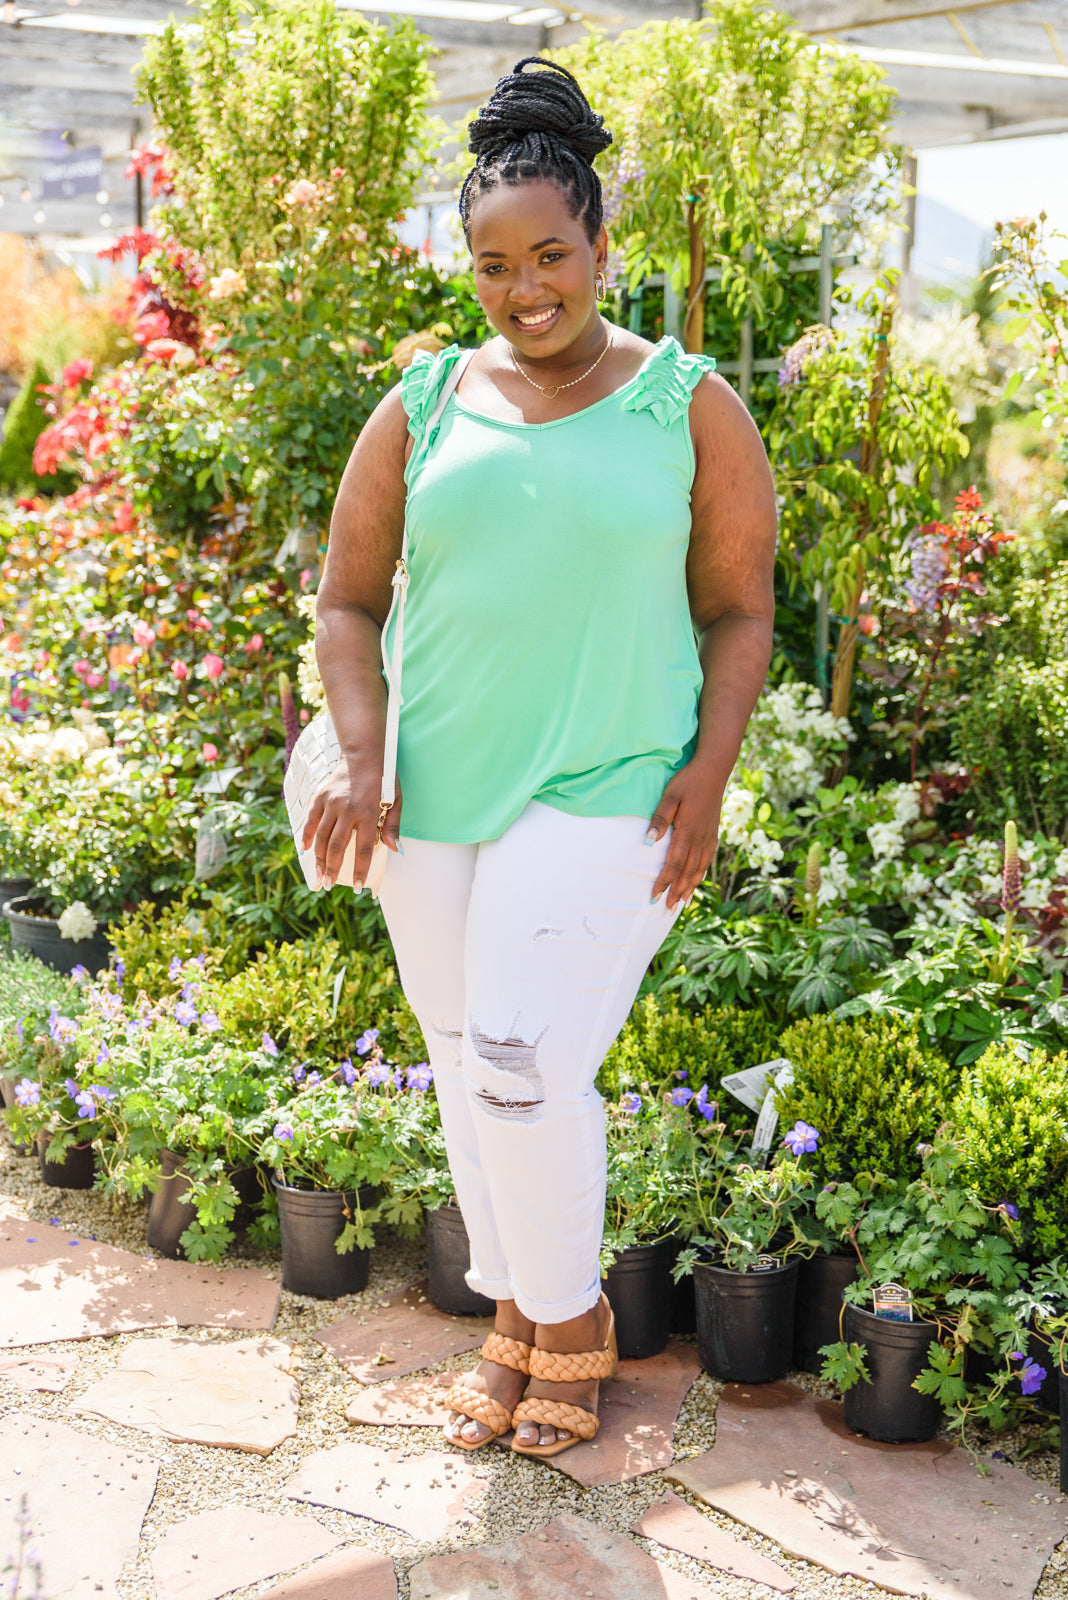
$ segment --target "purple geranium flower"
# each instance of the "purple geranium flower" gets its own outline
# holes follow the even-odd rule
[[[407,1076],[407,1085],[411,1089],[421,1092],[428,1090],[433,1080],[433,1071],[425,1060],[408,1069]]]
[[[301,1063],[293,1068],[292,1075],[295,1082],[300,1082],[305,1078],[307,1071],[307,1063]]]
[[[998,1208],[1010,1219],[1014,1221],[1018,1221],[1020,1215],[1018,1207],[1014,1204],[1005,1200]]]
[[[200,1020],[200,1026],[202,1031],[209,1032],[219,1031],[223,1026],[215,1012],[210,1009],[202,1013]]]
[[[261,1047],[263,1052],[275,1058],[278,1054],[278,1047],[266,1030],[263,1034]]]
[[[781,1142],[788,1147],[794,1156],[798,1157],[805,1153],[813,1153],[817,1149],[820,1136],[819,1131],[799,1119]]]
[[[104,1020],[110,1022],[117,1020],[122,1011],[122,997],[105,989],[91,988],[88,992],[89,1003],[96,1009]]]
[[[93,1094],[87,1089],[82,1089],[73,1098],[80,1119],[95,1119],[97,1107]]]
[[[71,972],[71,976],[80,984],[84,984],[90,980],[90,974],[87,968],[83,964],[79,963],[72,967]]]
[[[279,1122],[274,1126],[273,1135],[275,1139],[281,1142],[294,1140],[294,1129],[289,1125]]]
[[[91,1084],[89,1088],[90,1093],[94,1095],[99,1101],[107,1103],[114,1101],[117,1097],[116,1092],[110,1088],[99,1084]]]
[[[702,1084],[696,1094],[694,1100],[695,1105],[704,1120],[711,1122],[717,1117],[718,1109],[716,1102],[709,1100],[708,1095],[707,1084]]]
[[[362,1056],[368,1053],[373,1047],[379,1036],[380,1030],[373,1028],[368,1028],[357,1041],[354,1048],[357,1054]]]
[[[637,1093],[631,1092],[623,1095],[620,1099],[620,1107],[625,1113],[634,1114],[638,1112],[641,1108],[642,1103],[641,1098]]]
[[[338,1064],[335,1075],[345,1085],[350,1087],[354,1084],[356,1076],[356,1070],[350,1058],[347,1058]]]
[[[1022,1393],[1025,1396],[1030,1396],[1038,1392],[1048,1375],[1045,1368],[1028,1358],[1019,1373]]]
[[[54,1006],[49,1021],[49,1033],[53,1040],[61,1045],[71,1041],[77,1036],[79,1029],[78,1023],[73,1019],[59,1015]]]
[[[114,970],[117,983],[121,983],[124,978],[126,968],[124,960],[120,959],[116,961]]]
[[[191,1027],[198,1019],[198,1010],[191,1000],[179,1000],[174,1009],[174,1018],[182,1027]]]
[[[14,1093],[16,1102],[19,1106],[28,1107],[37,1105],[40,1101],[41,1089],[39,1084],[27,1077],[23,1077],[15,1087]]]
[[[398,1090],[402,1090],[404,1083],[404,1073],[399,1066],[392,1071],[392,1080],[394,1087]]]
[[[24,1041],[24,1032],[23,1019],[19,1018],[15,1025],[17,1036],[20,1043]]]
[[[181,973],[182,965],[182,961],[180,957],[176,955],[171,960],[168,970],[168,976],[171,981],[175,981]]]
[[[380,1087],[390,1080],[391,1074],[389,1067],[383,1062],[374,1062],[364,1069],[364,1074],[367,1081],[374,1088]]]
[[[322,1082],[321,1074],[317,1071],[313,1071],[307,1074],[307,1086],[312,1087]]]
[[[693,1091],[686,1087],[676,1087],[671,1093],[671,1105],[678,1107],[685,1107],[694,1097]]]
[[[110,1053],[109,1049],[106,1043],[102,1041],[95,1059],[95,1064],[99,1065],[103,1064],[109,1059]]]

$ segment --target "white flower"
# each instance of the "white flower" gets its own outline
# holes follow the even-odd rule
[[[876,858],[896,859],[902,855],[904,849],[903,828],[899,821],[874,823],[867,830],[867,835],[872,847],[873,853]]]
[[[736,847],[744,842],[754,813],[756,797],[751,791],[731,786],[726,792],[722,806],[720,824],[720,837],[725,846]]]
[[[232,268],[224,268],[219,274],[211,279],[209,290],[209,298],[217,302],[237,294],[244,294],[247,290],[247,284],[243,272]]]
[[[1057,880],[1068,876],[1068,848],[1064,848],[1057,856],[1053,866],[1053,877]]]
[[[83,902],[77,901],[64,909],[58,920],[60,934],[65,938],[74,941],[79,941],[90,938],[96,930],[98,922]]]
[[[1052,884],[1050,878],[1036,876],[1025,878],[1022,886],[1021,897],[1021,906],[1026,909],[1036,911],[1043,910],[1048,906]]]
[[[776,864],[783,858],[783,849],[779,841],[769,838],[761,828],[753,831],[746,842],[745,853],[750,866],[756,868],[765,876],[774,876]]]
[[[821,878],[818,900],[820,906],[827,905],[845,898],[848,889],[855,886],[855,881],[848,871],[848,859],[843,851],[836,847],[832,847],[821,867]]]
[[[103,786],[109,788],[114,787],[127,776],[127,770],[114,751],[109,748],[92,750],[84,762],[84,770],[95,775]]]
[[[85,733],[77,727],[69,727],[56,730],[51,739],[51,760],[72,762],[81,761],[88,752],[89,744]]]
[[[895,820],[903,826],[918,819],[920,815],[919,784],[899,784],[888,795],[893,811]]]

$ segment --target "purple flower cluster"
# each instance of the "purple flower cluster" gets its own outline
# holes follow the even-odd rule
[[[1005,824],[1005,840],[1001,907],[1008,915],[1014,915],[1019,910],[1021,899],[1021,874],[1016,825],[1011,821]]]
[[[778,375],[778,387],[783,388],[793,388],[801,383],[807,365],[817,354],[831,343],[833,336],[828,328],[817,326],[808,330],[792,345],[783,352],[783,362]]]
[[[931,613],[937,609],[941,586],[945,580],[947,569],[947,556],[942,540],[936,536],[918,531],[907,542],[911,575],[903,585],[905,595],[910,605],[918,612]]]
[[[97,1116],[98,1106],[107,1104],[116,1098],[115,1091],[98,1084],[92,1084],[83,1088],[72,1078],[66,1077],[64,1085],[77,1110],[80,1119],[91,1120]]]
[[[121,1016],[123,1005],[121,996],[106,989],[93,987],[87,991],[87,998],[89,1003],[98,1013],[105,1022],[114,1022]]]
[[[53,1003],[50,1011],[49,1022],[49,1034],[55,1043],[64,1044],[71,1042],[77,1035],[79,1031],[79,1023],[74,1019],[59,1015],[57,1005]]]
[[[638,188],[646,178],[647,168],[635,153],[624,150],[620,156],[614,171],[603,190],[603,209],[606,220],[610,221],[618,217],[628,192]]]

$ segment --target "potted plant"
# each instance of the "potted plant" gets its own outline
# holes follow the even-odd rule
[[[631,1090],[606,1106],[607,1148],[606,1208],[601,1260],[604,1289],[615,1314],[619,1352],[623,1357],[644,1358],[662,1351],[672,1332],[673,1296],[672,1272],[681,1240],[691,1237],[698,1212],[698,1192],[709,1202],[736,1158],[736,1147],[704,1085],[696,1093],[684,1084],[654,1094],[644,1082],[640,1093]]]
[[[0,963],[0,1104],[13,1109],[19,1103],[15,1088],[22,1084],[22,1099],[27,1095],[26,1083],[37,1083],[39,1038],[48,1038],[48,1023],[53,1008],[77,1019],[84,1008],[78,985],[69,977],[61,977],[32,957],[15,952]],[[16,1142],[9,1128],[16,1154],[30,1154],[34,1148],[31,1142]]]
[[[765,1382],[782,1376],[789,1368],[792,1355],[797,1274],[800,1257],[814,1250],[806,1224],[812,1186],[798,1159],[784,1159],[766,1170],[742,1163],[724,1179],[720,1207],[703,1206],[703,1231],[679,1257],[675,1273],[693,1271],[696,1291],[698,1351],[703,1368],[713,1376],[730,1381]]]
[[[470,1287],[465,1279],[471,1264],[470,1243],[449,1167],[436,1093],[428,1086],[433,1075],[424,1062],[412,1070],[415,1084],[427,1080],[428,1090],[408,1097],[408,1115],[398,1120],[394,1128],[394,1161],[382,1207],[383,1219],[406,1231],[416,1226],[425,1213],[427,1229],[429,1299],[436,1308],[452,1315],[487,1316],[495,1312],[494,1302]],[[369,1030],[357,1044],[357,1050],[374,1030]]]
[[[1013,1373],[1010,1357],[1019,1334],[1013,1308],[1025,1271],[1017,1249],[1019,1226],[1010,1206],[983,1207],[970,1194],[960,1178],[960,1151],[944,1128],[933,1146],[923,1146],[924,1174],[914,1181],[881,1180],[875,1196],[833,1184],[819,1195],[817,1213],[841,1226],[852,1223],[864,1276],[845,1290],[844,1339],[825,1347],[823,1374],[843,1391],[846,1426],[887,1443],[932,1438],[946,1414],[963,1437],[965,1422],[978,1416],[996,1429],[1005,1424],[1005,1392]],[[987,1353],[997,1370],[989,1382],[967,1384],[963,1361],[969,1347]],[[898,1304],[887,1305],[886,1285]]]
[[[77,1017],[62,1014],[54,1002],[47,1021],[47,1033],[35,1036],[36,1076],[24,1075],[14,1086],[14,1105],[5,1112],[14,1139],[36,1143],[42,1181],[51,1186],[86,1190],[94,1185],[96,1170],[96,1147],[104,1135],[106,1125],[101,1115],[116,1097],[113,1087],[101,1082],[96,1063],[79,1059],[78,1043],[81,1026]]]
[[[406,1071],[384,1059],[376,1046],[360,1069],[347,1060],[327,1076],[321,1070],[296,1068],[295,1094],[272,1107],[276,1119],[260,1145],[259,1157],[271,1167],[280,1223],[284,1286],[295,1293],[330,1299],[361,1290],[368,1282],[374,1223],[381,1217],[383,1192],[395,1170],[397,1145],[408,1138],[407,1126],[431,1080],[423,1063]]]
[[[1060,1432],[1059,1486],[1062,1494],[1068,1494],[1068,1259],[1058,1258],[1037,1268],[1018,1306],[1023,1335],[1011,1357],[1020,1363],[1017,1373],[1023,1394],[1034,1396],[1041,1394],[1050,1372],[1056,1375]],[[1046,1365],[1039,1364],[1029,1352],[1030,1342],[1027,1337],[1033,1327],[1042,1348],[1048,1353]]]

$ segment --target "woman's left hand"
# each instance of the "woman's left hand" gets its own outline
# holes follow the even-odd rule
[[[647,839],[651,844],[661,839],[670,827],[673,831],[667,856],[651,892],[655,902],[666,889],[668,909],[673,909],[681,901],[688,901],[708,870],[716,849],[722,796],[722,782],[707,768],[692,760],[672,777],[664,791],[651,820]]]

